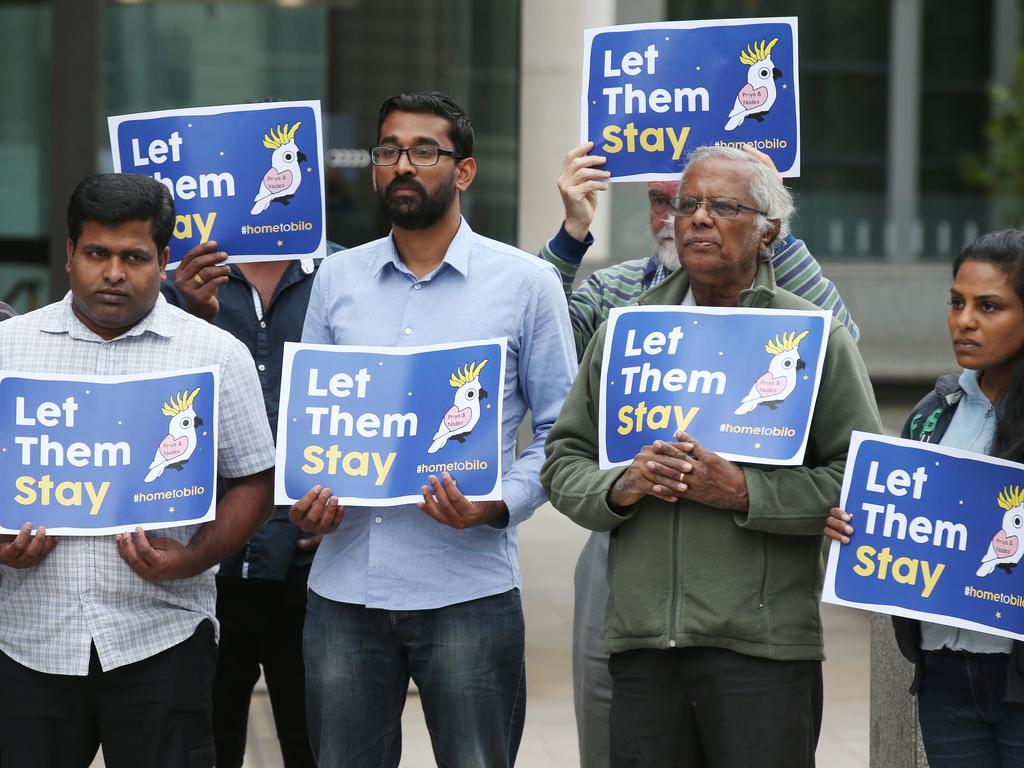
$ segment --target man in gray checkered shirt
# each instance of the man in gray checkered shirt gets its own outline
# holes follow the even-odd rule
[[[216,632],[214,571],[218,563],[245,543],[270,512],[274,447],[262,403],[262,393],[251,354],[230,334],[167,304],[159,292],[175,217],[172,197],[162,184],[146,176],[108,174],[86,178],[74,191],[68,207],[67,269],[72,290],[62,301],[0,324],[0,370],[73,375],[126,375],[220,365],[218,472],[231,486],[218,505],[215,521],[145,533],[141,528],[114,536],[62,537],[59,541],[28,521],[17,536],[0,540],[0,768],[87,768],[101,743],[107,768],[214,766],[211,696]]]

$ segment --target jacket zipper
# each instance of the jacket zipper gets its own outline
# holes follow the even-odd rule
[[[672,589],[672,595],[670,611],[668,647],[672,648],[676,648],[675,632],[676,634],[676,615],[678,600],[678,537],[679,515],[678,510],[674,510],[672,517],[672,544],[671,548],[672,568],[672,581],[671,585]]]
[[[762,609],[765,607],[765,595],[768,566],[768,544],[767,537],[762,534],[763,556],[762,577],[759,592],[759,608]]]

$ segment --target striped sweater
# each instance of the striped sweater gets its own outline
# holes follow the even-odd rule
[[[588,343],[612,308],[634,304],[641,294],[669,275],[653,256],[630,260],[595,271],[574,290],[572,286],[585,254],[594,241],[590,234],[582,243],[566,233],[564,228],[542,247],[540,256],[559,270],[568,302],[578,357],[582,357]],[[834,284],[822,274],[821,268],[802,241],[790,234],[776,245],[771,259],[777,285],[829,311],[845,325],[855,340],[859,340],[859,330]]]

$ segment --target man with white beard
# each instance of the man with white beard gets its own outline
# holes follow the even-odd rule
[[[678,193],[678,181],[650,182],[647,186],[649,209],[648,231],[654,252],[646,257],[628,260],[593,272],[574,291],[572,287],[583,258],[594,241],[589,230],[596,209],[598,192],[607,189],[608,172],[600,167],[606,162],[604,156],[587,154],[595,147],[591,141],[569,151],[557,182],[566,215],[561,230],[542,247],[540,256],[557,268],[563,280],[578,357],[582,357],[586,347],[612,308],[634,304],[642,293],[655,286],[679,268],[670,202]],[[606,570],[609,534],[592,532],[577,562],[574,580],[575,597],[573,631],[573,685],[581,765],[590,768],[609,768],[608,722],[611,699],[611,680],[603,644],[605,607],[608,597]],[[790,233],[775,245],[771,258],[777,285],[829,311],[846,326],[855,340],[859,338],[859,331],[833,283],[826,278],[803,242]],[[748,146],[745,150],[775,171],[770,157]]]

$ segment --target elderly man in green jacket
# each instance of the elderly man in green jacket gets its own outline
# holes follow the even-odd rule
[[[612,768],[692,766],[714,765],[791,768],[813,766],[822,708],[821,678],[822,636],[818,606],[821,584],[821,529],[828,510],[838,498],[850,432],[881,430],[870,383],[854,342],[842,324],[833,320],[803,467],[742,466],[718,457],[686,433],[644,447],[627,469],[599,470],[597,436],[605,326],[600,329],[583,357],[580,373],[548,438],[542,480],[555,507],[587,529],[612,532],[607,572],[610,589],[604,639],[613,683],[610,732]],[[641,297],[640,305],[744,306],[793,310],[816,310],[812,304],[776,286],[769,255],[772,242],[787,231],[794,204],[778,177],[749,154],[725,147],[705,147],[694,152],[683,174],[676,207],[675,238],[683,268]]]

